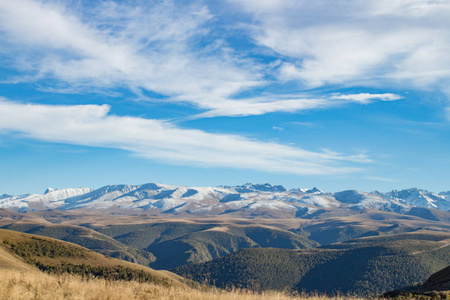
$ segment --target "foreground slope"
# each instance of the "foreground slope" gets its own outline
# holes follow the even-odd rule
[[[111,279],[134,279],[168,285],[181,284],[177,275],[167,272],[158,271],[139,265],[105,256],[77,245],[54,239],[7,230],[0,229],[0,269],[16,269],[23,270],[27,264],[32,267],[30,269],[41,270],[53,273],[67,272],[86,276],[103,277]]]
[[[136,248],[125,245],[108,236],[102,234],[91,229],[79,226],[55,224],[39,222],[29,221],[21,221],[13,222],[7,225],[1,226],[0,224],[0,228],[49,237],[73,243],[92,250],[96,252],[116,258],[144,265],[148,265],[155,260],[154,256],[150,253]]]
[[[385,237],[362,238],[350,242],[330,245],[325,249],[290,250],[269,248],[265,249],[245,249],[232,254],[204,263],[183,266],[172,270],[176,273],[198,281],[207,281],[218,286],[232,285],[260,289],[289,289],[308,292],[315,291],[328,294],[337,292],[352,293],[370,296],[425,280],[429,275],[450,264],[450,233],[440,233],[418,232],[406,234],[393,235]]]
[[[29,299],[44,300],[55,299],[113,300],[152,299],[156,300],[165,299],[188,300],[298,300],[306,299],[313,300],[323,300],[332,299],[327,297],[311,297],[295,296],[287,293],[270,291],[259,293],[246,290],[227,290],[203,288],[199,289],[191,288],[184,285],[172,286],[157,285],[152,283],[141,283],[134,281],[113,281],[102,279],[84,279],[79,276],[65,275],[51,275],[39,273],[36,274],[20,272],[15,270],[3,270],[0,273],[0,300],[18,300]],[[358,298],[338,297],[333,299],[340,300],[357,300]]]

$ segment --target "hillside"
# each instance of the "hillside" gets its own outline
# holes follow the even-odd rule
[[[450,264],[450,234],[444,233],[427,234],[418,232],[418,233],[403,234],[386,237],[363,238],[340,244],[330,245],[326,248],[299,250],[293,250],[269,248],[261,249],[244,249],[232,254],[205,263],[182,266],[171,271],[176,273],[201,282],[207,281],[220,287],[230,285],[259,289],[287,289],[310,292],[315,291],[322,293],[332,294],[338,292],[374,296],[386,291],[423,281],[431,274]]]
[[[74,244],[45,237],[0,229],[0,269],[6,269],[29,270],[39,270],[51,273],[69,273],[89,277],[104,278],[112,280],[138,280],[142,282],[149,282],[167,285],[182,284],[179,277],[168,272],[161,272],[139,265],[105,256]]]
[[[407,216],[395,213],[388,212],[384,212],[377,210],[366,210],[354,215],[345,215],[343,216],[338,213],[331,213],[324,214],[317,218],[304,222],[297,228],[291,229],[292,232],[307,232],[309,239],[317,242],[321,245],[324,245],[351,240],[357,238],[375,236],[382,236],[410,232],[414,232],[418,230],[427,230],[439,232],[450,232],[450,224],[445,221],[431,220],[415,216]],[[447,214],[449,212],[441,212]]]
[[[318,246],[317,242],[309,240],[306,235],[297,234],[281,228],[277,225],[267,225],[256,221],[238,220],[172,220],[153,218],[141,220],[141,216],[118,216],[110,217],[102,215],[74,215],[63,212],[25,213],[4,212],[0,222],[0,228],[42,235],[72,242],[100,253],[159,269],[166,269],[193,262],[203,262],[247,247],[276,247],[293,249],[308,248]]]
[[[149,265],[153,268],[160,269],[167,269],[186,264],[207,261],[236,251],[243,248],[264,247],[274,247],[294,249],[316,247],[317,243],[306,238],[285,230],[267,226],[250,225],[240,226],[232,223],[200,222],[190,222],[184,221],[173,222],[164,222],[129,225],[113,225],[101,227],[93,227],[96,231],[109,236],[126,245],[135,247],[149,252],[157,258]]]
[[[75,243],[100,253],[134,262],[157,269],[167,269],[190,263],[204,262],[246,248],[272,247],[290,249],[302,249],[315,247],[362,237],[381,236],[417,231],[425,229],[431,233],[435,232],[450,231],[448,223],[375,210],[369,210],[355,215],[343,216],[327,213],[318,218],[310,219],[293,218],[289,219],[236,219],[221,217],[180,219],[164,218],[143,214],[97,214],[72,211],[55,211],[22,213],[2,211],[0,221],[0,228],[43,235]]]
[[[152,254],[133,247],[127,246],[112,238],[95,231],[91,229],[79,226],[54,224],[46,224],[26,222],[22,222],[18,221],[5,226],[1,226],[1,228],[49,237],[73,243],[92,250],[96,252],[116,258],[144,265],[147,265],[156,259]]]
[[[0,229],[0,299],[10,300],[27,299],[96,299],[181,299],[190,300],[207,299],[228,300],[235,299],[250,300],[263,299],[298,300],[302,298],[285,293],[272,291],[257,293],[246,290],[236,290],[230,291],[204,287],[200,288],[194,288],[182,283],[183,279],[175,274],[166,271],[162,272],[119,260],[103,256],[87,249],[65,242],[44,237]]]
[[[449,291],[450,289],[450,266],[447,267],[431,275],[424,283],[420,289],[420,291],[424,292],[435,291]]]
[[[422,299],[426,300],[439,299],[448,299],[450,296],[450,266],[443,269],[438,271],[430,276],[424,283],[405,287],[397,290],[391,291],[385,293],[381,296],[382,298],[401,299]]]

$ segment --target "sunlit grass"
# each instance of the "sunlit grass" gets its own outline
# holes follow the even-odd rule
[[[0,299],[16,300],[17,299],[86,299],[99,300],[106,299],[110,300],[119,299],[169,299],[180,300],[197,299],[202,300],[206,299],[225,300],[237,299],[242,300],[268,300],[315,299],[323,299],[327,298],[313,295],[309,296],[302,295],[296,296],[281,292],[276,292],[272,291],[259,293],[247,290],[240,290],[236,289],[227,291],[219,289],[206,287],[196,289],[181,285],[173,286],[166,286],[149,283],[139,283],[135,281],[110,281],[103,279],[84,279],[78,276],[69,275],[65,274],[61,275],[50,275],[38,272],[25,272],[13,270],[0,269]],[[348,299],[350,298],[342,296],[334,299]]]

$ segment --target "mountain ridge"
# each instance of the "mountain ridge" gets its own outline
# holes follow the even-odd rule
[[[403,214],[418,213],[414,208],[433,209],[445,211],[450,210],[450,192],[440,192],[439,194],[416,188],[401,190],[394,190],[384,193],[376,191],[370,193],[356,190],[348,190],[337,192],[324,192],[317,188],[308,189],[298,188],[289,190],[280,185],[247,183],[239,186],[193,187],[155,183],[147,183],[139,185],[107,185],[97,189],[85,188],[47,189],[44,194],[28,194],[16,196],[6,195],[0,196],[0,208],[21,212],[35,210],[58,209],[63,210],[84,209],[111,210],[140,210],[156,214],[205,216],[206,215],[239,215],[245,217],[309,217],[330,209],[340,209],[352,211],[358,211],[372,209]]]

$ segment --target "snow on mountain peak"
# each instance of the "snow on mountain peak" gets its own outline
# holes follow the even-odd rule
[[[310,194],[314,194],[323,193],[321,190],[315,187],[311,189],[305,191],[305,193]]]
[[[351,204],[357,204],[364,200],[367,193],[355,190],[345,190],[347,191],[338,192],[334,193],[334,198],[337,200],[342,203]]]
[[[283,192],[287,190],[281,185],[272,185],[268,183],[263,184],[247,183],[245,185],[235,187],[236,191],[247,192],[261,191],[264,192]]]
[[[399,190],[393,190],[390,192],[383,194],[388,198],[397,200],[404,203],[414,206],[419,207],[434,208],[442,210],[450,210],[450,204],[449,200],[443,195],[439,194],[439,195],[429,191],[416,188],[409,188],[411,189]]]
[[[56,191],[52,188],[50,187],[46,189],[44,193],[45,194],[47,194],[51,192]]]
[[[302,216],[325,209],[349,209],[353,210],[376,209],[389,212],[406,213],[413,207],[435,208],[443,210],[450,210],[450,192],[444,192],[438,195],[424,190],[412,189],[384,193],[376,192],[368,193],[356,190],[349,190],[333,193],[325,193],[317,188],[307,189],[295,189],[287,190],[281,185],[260,184],[248,183],[240,186],[198,187],[191,187],[153,183],[138,185],[110,185],[94,190],[88,188],[68,189],[55,190],[49,187],[43,195],[33,194],[18,196],[4,195],[0,197],[0,207],[19,211],[41,209],[62,209],[67,210],[79,208],[92,209],[136,209],[145,210],[156,214],[161,213],[198,215],[235,213],[252,214],[252,211],[258,209],[258,214],[263,210],[295,216]]]

